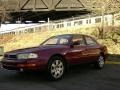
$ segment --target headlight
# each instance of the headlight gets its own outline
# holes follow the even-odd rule
[[[35,53],[28,53],[24,54],[18,54],[17,57],[19,59],[30,59],[37,58],[39,56]]]

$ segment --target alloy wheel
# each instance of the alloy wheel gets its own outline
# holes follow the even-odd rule
[[[51,65],[51,75],[56,79],[60,78],[63,74],[64,70],[64,66],[62,61],[60,60],[54,60],[52,64]]]

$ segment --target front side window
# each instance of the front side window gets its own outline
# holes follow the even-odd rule
[[[98,43],[90,37],[85,37],[87,45],[96,45]]]
[[[48,39],[44,42],[40,45],[65,45],[69,44],[69,41],[71,37],[70,35],[66,35],[64,36],[56,36]]]

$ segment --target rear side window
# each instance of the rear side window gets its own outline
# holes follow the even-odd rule
[[[85,37],[85,38],[87,45],[97,45],[97,42],[90,37]]]
[[[73,42],[78,42],[78,45],[82,45],[81,46],[85,45],[85,42],[83,36],[79,35],[75,35],[73,38]]]

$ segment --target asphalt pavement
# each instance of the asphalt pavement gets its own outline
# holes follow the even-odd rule
[[[23,73],[19,73],[15,71],[11,71],[7,70],[1,68],[0,71],[0,90],[120,90],[120,64],[106,64],[104,68],[101,70],[94,69],[93,67],[88,65],[87,67],[86,65],[73,67],[68,71],[70,72],[66,73],[62,80],[56,81],[48,81],[45,77],[44,73],[40,72],[33,72]]]

